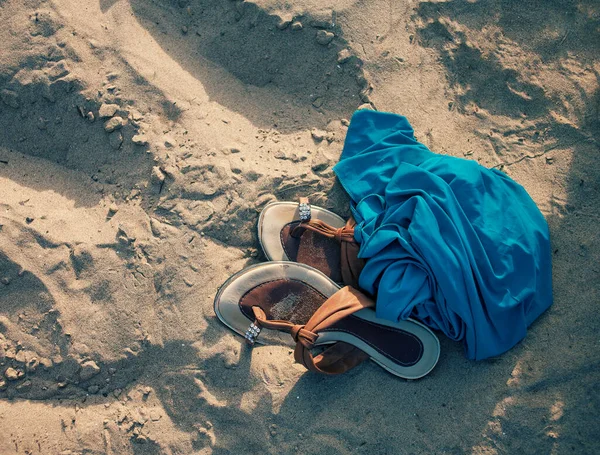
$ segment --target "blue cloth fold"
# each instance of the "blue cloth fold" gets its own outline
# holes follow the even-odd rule
[[[464,340],[466,357],[479,360],[498,355],[510,349],[524,337],[528,326],[552,304],[551,258],[548,226],[543,216],[524,188],[498,170],[484,168],[474,161],[435,154],[414,138],[413,130],[405,116],[361,109],[352,117],[341,158],[334,170],[353,202],[352,209],[356,221],[355,238],[360,244],[359,256],[367,260],[359,279],[359,287],[376,296],[377,316],[393,321],[412,317],[456,340]]]

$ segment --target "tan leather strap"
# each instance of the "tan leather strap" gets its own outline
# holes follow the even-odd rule
[[[354,242],[354,231],[353,227],[356,223],[349,227],[348,222],[344,228],[335,228],[320,220],[314,220],[310,219],[310,220],[303,221],[298,225],[294,227],[290,233],[291,236],[297,238],[301,237],[305,230],[307,229],[327,237],[334,239],[339,243],[344,242]],[[308,197],[299,197],[299,206],[308,206],[310,205]]]
[[[294,228],[289,234],[297,238],[301,236],[306,229],[310,230],[326,237],[334,239],[339,243],[346,242],[354,242],[354,228],[347,225],[341,228],[335,228],[320,220],[312,220],[302,222],[296,226]]]
[[[293,339],[298,343],[306,343],[311,346],[318,337],[318,335],[307,330],[306,330],[304,325],[300,325],[294,324],[288,321],[280,320],[268,320],[264,311],[258,306],[254,306],[252,309],[256,319],[255,323],[261,327],[273,330],[284,331],[282,332],[290,333]]]
[[[326,349],[320,354],[313,357],[311,350],[319,336],[319,332],[331,327],[337,322],[364,308],[374,307],[375,303],[369,298],[354,288],[346,286],[326,300],[305,325],[297,325],[288,321],[276,320],[267,320],[264,311],[258,306],[253,307],[253,311],[256,318],[256,324],[262,327],[290,333],[296,342],[295,360],[305,366],[308,370],[328,374],[342,374],[370,357],[359,349],[349,344],[339,342]]]

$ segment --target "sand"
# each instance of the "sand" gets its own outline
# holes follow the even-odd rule
[[[528,2],[512,0],[435,1],[283,0],[235,1],[221,0],[0,0],[0,443],[0,454],[478,454],[600,454],[600,348],[598,339],[600,288],[600,4],[595,0]],[[549,221],[552,236],[555,305],[532,326],[527,339],[501,357],[480,362],[466,361],[460,345],[443,338],[440,364],[425,379],[405,382],[369,362],[340,377],[318,377],[295,365],[288,345],[250,348],[218,322],[211,306],[218,286],[234,272],[264,259],[254,229],[260,209],[271,200],[293,200],[303,195],[345,217],[349,203],[331,171],[341,152],[349,117],[360,106],[401,113],[413,123],[418,139],[436,152],[471,159],[503,170],[527,189]]]

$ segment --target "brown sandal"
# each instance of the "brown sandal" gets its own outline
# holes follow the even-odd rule
[[[267,258],[272,261],[288,261],[304,263],[318,269],[334,281],[358,288],[358,278],[365,262],[357,257],[359,246],[354,239],[355,220],[351,217],[347,222],[337,215],[325,209],[310,205],[307,198],[300,198],[300,203],[286,202],[275,202],[267,205],[260,214],[258,225],[258,235],[260,243]]]
[[[250,267],[234,275],[220,288],[214,302],[216,315],[222,322],[249,342],[286,343],[285,337],[296,344],[295,359],[311,371],[329,374],[337,374],[345,372],[369,358],[393,374],[408,379],[420,378],[431,371],[439,359],[439,340],[427,327],[413,320],[394,322],[378,319],[375,314],[373,301],[357,290],[350,287],[341,288],[322,273],[304,264],[285,262],[269,262]],[[320,354],[314,355],[313,350],[320,347],[325,348]]]

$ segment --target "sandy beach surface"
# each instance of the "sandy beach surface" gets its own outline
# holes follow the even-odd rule
[[[450,0],[446,1],[384,0],[0,0],[0,454],[204,454],[552,454],[600,454],[600,147],[600,4],[595,0]],[[349,202],[331,170],[339,158],[351,114],[360,106],[405,114],[413,125],[418,139],[436,152],[474,160],[502,170],[527,189],[546,217],[551,228],[555,303],[531,328],[527,338],[504,356],[476,363],[465,359],[461,345],[441,336],[442,353],[437,367],[426,377],[415,382],[397,379],[369,361],[341,377],[317,376],[294,364],[289,346],[248,347],[214,317],[213,300],[220,284],[240,269],[265,260],[257,240],[256,223],[261,208],[270,201],[309,196],[312,202],[346,216]]]

